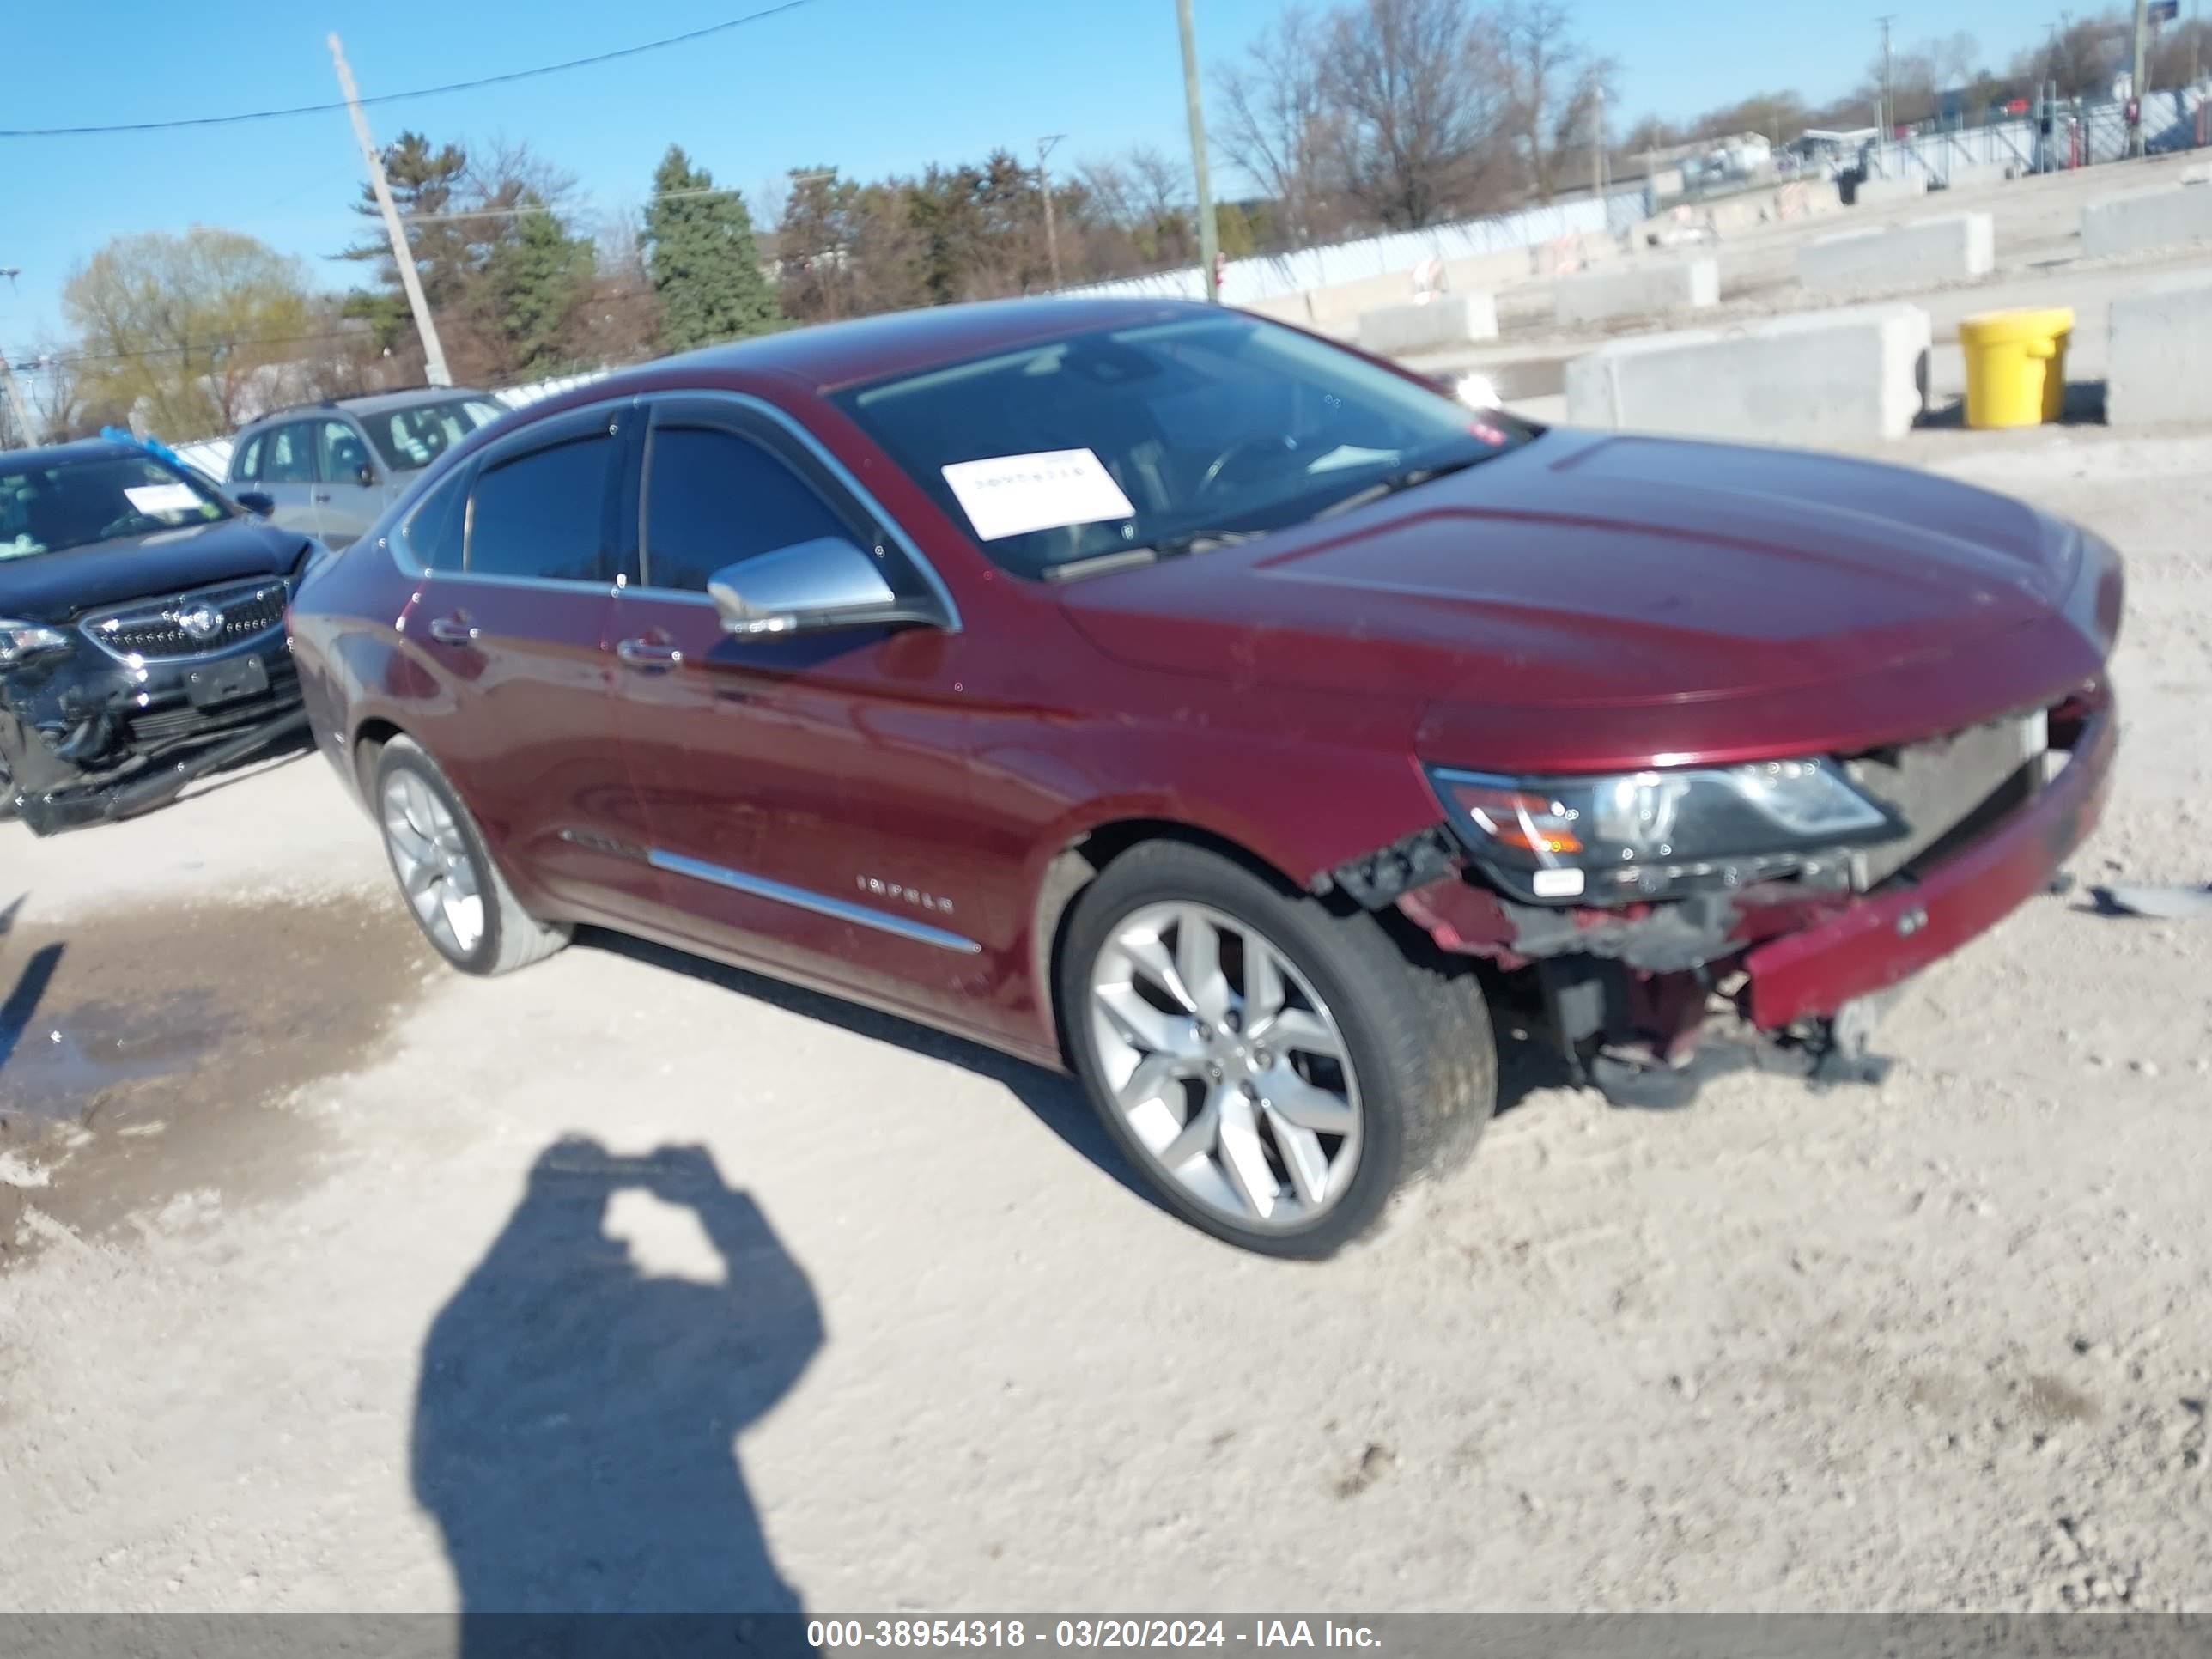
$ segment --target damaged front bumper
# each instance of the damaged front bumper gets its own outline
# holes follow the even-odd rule
[[[41,836],[128,817],[163,805],[198,778],[251,758],[307,729],[295,672],[282,626],[274,626],[226,648],[166,658],[119,655],[85,640],[68,654],[21,665],[0,677],[0,755],[15,811],[33,833]]]
[[[1984,932],[2057,881],[2061,867],[2097,824],[2108,796],[2118,746],[2118,711],[2107,690],[2094,701],[2053,713],[2050,769],[2025,799],[1986,819],[1972,821],[1865,892],[1794,892],[1783,884],[1618,909],[1517,904],[1458,868],[1438,873],[1444,840],[1416,837],[1386,854],[1379,883],[1370,860],[1336,882],[1371,907],[1398,871],[1413,878],[1386,898],[1444,951],[1485,957],[1507,969],[1532,969],[1549,1023],[1576,1076],[1624,1105],[1679,1105],[1714,1073],[1742,1069],[1784,1072],[1817,1083],[1877,1079],[1887,1067],[1869,1048],[1875,1022],[1897,985]]]

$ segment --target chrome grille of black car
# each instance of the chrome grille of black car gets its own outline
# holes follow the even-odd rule
[[[79,625],[90,639],[118,656],[152,659],[187,657],[223,650],[270,631],[282,623],[288,590],[281,580],[196,590],[163,600],[145,602],[86,617]],[[213,631],[203,637],[186,628],[183,620],[202,607],[220,616]]]
[[[1894,809],[1911,828],[1903,838],[1864,848],[1853,858],[1854,883],[1863,890],[1885,880],[1973,821],[2000,817],[2027,800],[2040,785],[2048,738],[2046,714],[1996,721],[1848,762],[1848,770],[1861,787]]]

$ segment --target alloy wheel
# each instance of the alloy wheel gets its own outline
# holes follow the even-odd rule
[[[386,836],[404,896],[426,931],[447,954],[458,959],[471,957],[484,936],[484,907],[477,872],[458,820],[436,793],[413,771],[399,769],[391,773],[381,791],[381,816]]]
[[[1334,1015],[1285,951],[1249,924],[1194,902],[1148,904],[1125,917],[1097,954],[1090,975],[1090,1018],[1104,1081],[1134,1142],[1157,1167],[1198,1201],[1242,1227],[1271,1231],[1302,1226],[1323,1214],[1343,1195],[1358,1164],[1364,1121],[1349,1045]]]

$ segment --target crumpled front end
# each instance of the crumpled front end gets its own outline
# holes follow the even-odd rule
[[[1877,1016],[1899,983],[1988,930],[2027,900],[2060,883],[2062,866],[2094,828],[2108,795],[2118,746],[2118,710],[2108,684],[2099,679],[2044,708],[1842,761],[1856,783],[1894,809],[1906,832],[1796,878],[1764,880],[1754,865],[1720,864],[1702,891],[1658,902],[1606,904],[1527,902],[1500,889],[1440,826],[1329,874],[1326,882],[1370,908],[1393,907],[1444,951],[1483,958],[1526,976],[1574,1075],[1626,1105],[1680,1105],[1714,1073],[1744,1068],[1784,1071],[1820,1081],[1875,1080],[1887,1069],[1869,1047]]]
[[[162,804],[198,777],[244,760],[305,728],[297,682],[283,626],[289,586],[283,578],[260,578],[137,604],[104,607],[51,629],[68,644],[26,655],[0,670],[0,753],[16,811],[33,833],[43,835],[125,817]]]

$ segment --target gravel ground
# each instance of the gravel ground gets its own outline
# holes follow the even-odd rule
[[[909,1026],[605,937],[505,981],[469,981],[434,966],[392,900],[370,830],[313,757],[231,782],[143,821],[41,843],[0,827],[0,976],[17,1034],[0,1085],[0,1609],[274,1611],[804,1604],[811,1609],[2032,1609],[2211,1607],[2212,1206],[2206,1203],[2212,925],[2118,921],[2045,897],[1912,985],[1884,1033],[1903,1063],[1883,1087],[1816,1096],[1771,1078],[1725,1079],[1687,1112],[1637,1115],[1559,1088],[1537,1055],[1509,1054],[1510,1105],[1467,1169],[1404,1200],[1378,1237],[1319,1268],[1242,1256],[1172,1221],[1124,1185],[1070,1085]],[[2112,814],[2075,867],[2089,880],[2201,881],[2212,875],[2212,436],[2127,441],[2080,433],[1921,434],[1893,456],[2027,495],[2108,533],[2133,561],[2121,673],[2128,735]]]

